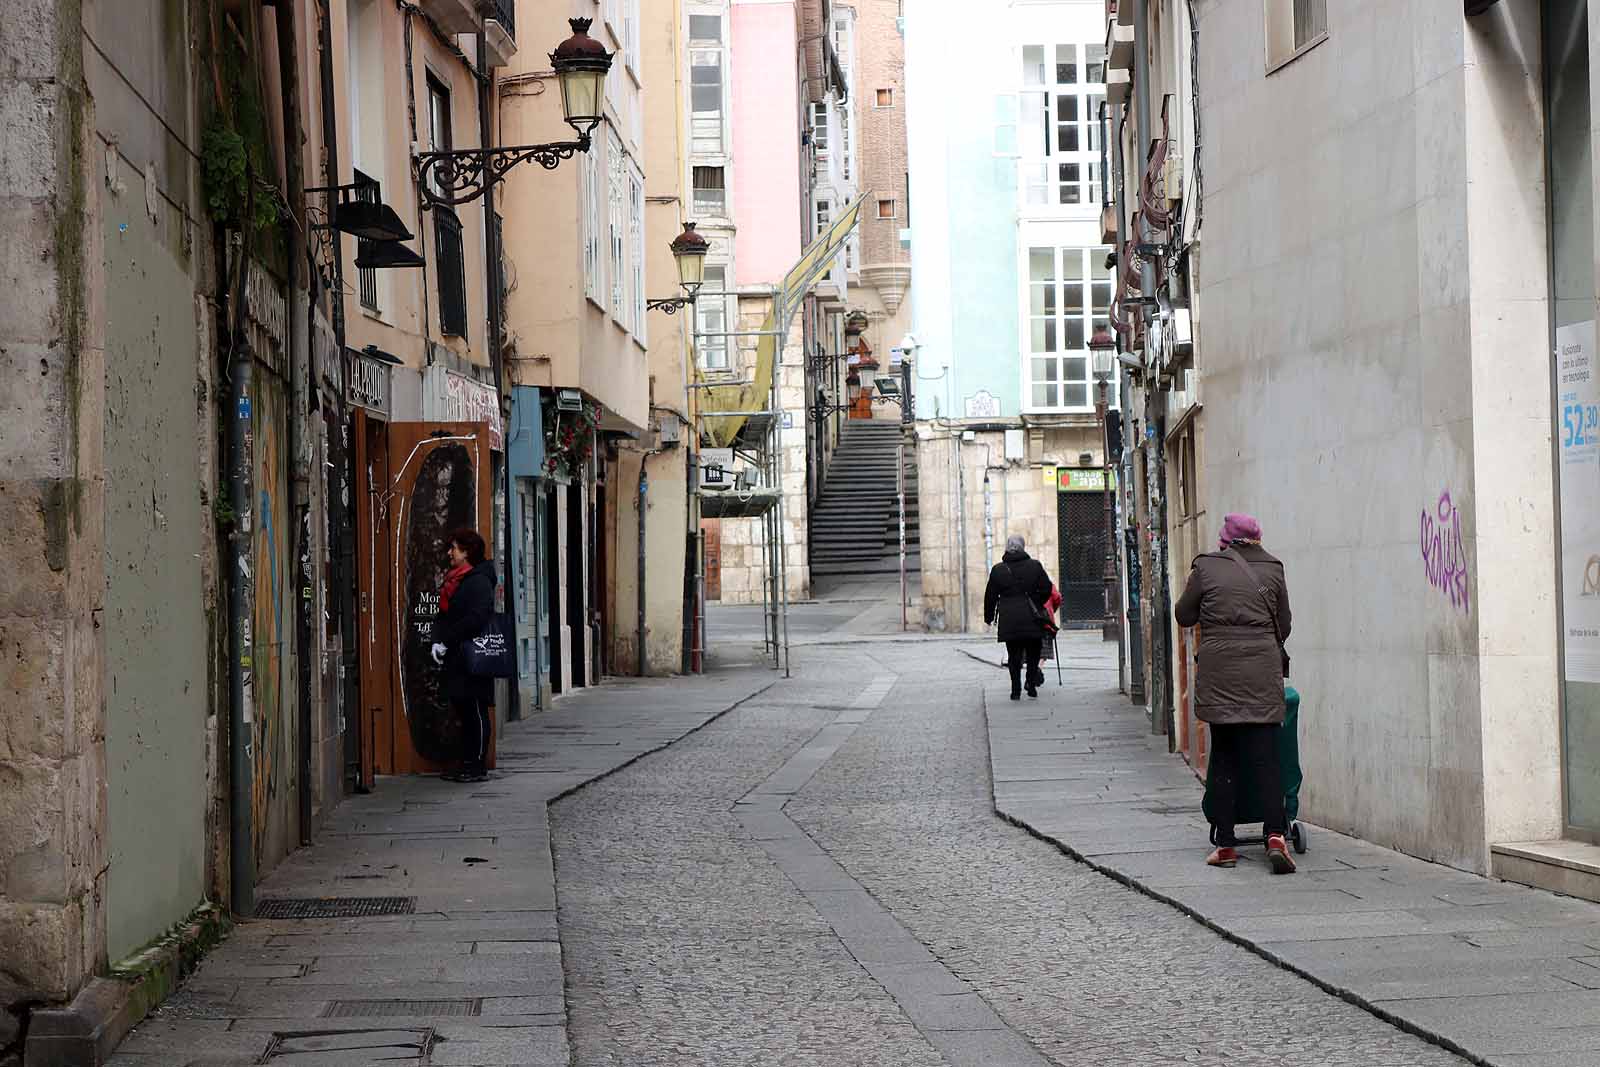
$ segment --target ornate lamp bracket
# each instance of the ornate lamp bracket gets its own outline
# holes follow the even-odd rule
[[[694,296],[682,296],[677,297],[647,300],[646,305],[647,309],[652,311],[659,310],[668,315],[674,315],[682,308],[693,305],[695,301]]]
[[[476,200],[501,181],[509,170],[523,162],[536,162],[547,170],[553,170],[563,161],[589,150],[592,142],[589,134],[582,134],[577,141],[530,145],[420,153],[414,160],[424,211],[439,206],[453,207]]]

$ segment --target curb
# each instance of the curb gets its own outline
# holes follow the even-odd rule
[[[228,935],[233,923],[220,908],[207,903],[172,931],[111,968],[108,977],[95,977],[65,1007],[36,1009],[29,1017],[23,1064],[27,1067],[98,1067],[109,1059],[129,1032],[155,1010],[196,967],[205,954]]]
[[[1498,1067],[1494,1062],[1468,1050],[1441,1032],[1419,1025],[1380,1006],[1354,990],[1323,978],[1312,972],[1283,958],[1261,943],[1245,937],[1141,880],[1083,854],[1061,839],[1045,833],[1000,808],[993,794],[993,759],[991,750],[991,809],[998,818],[1056,849],[1075,861],[1150,898],[1177,910],[1232,943],[1273,964],[1310,982],[1317,987],[1403,1031],[1444,1049],[1479,1067]],[[990,724],[986,693],[982,701],[987,735]]]

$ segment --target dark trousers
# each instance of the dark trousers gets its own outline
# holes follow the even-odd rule
[[[1019,694],[1024,683],[1021,671],[1025,663],[1027,669],[1026,684],[1032,686],[1043,680],[1039,665],[1042,647],[1042,639],[1033,639],[1025,641],[1006,641],[1007,653],[1007,664],[1011,680],[1011,689],[1013,694]]]
[[[1277,750],[1277,733],[1280,727],[1272,724],[1228,724],[1210,726],[1211,747],[1208,777],[1217,846],[1236,845],[1235,826],[1236,821],[1263,821],[1265,835],[1286,833],[1287,827]]]
[[[492,730],[493,680],[486,678],[455,678],[449,692],[452,709],[462,723],[460,757],[463,771],[485,773],[488,746]]]

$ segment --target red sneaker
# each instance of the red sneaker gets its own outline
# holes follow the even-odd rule
[[[1209,866],[1228,868],[1232,868],[1237,865],[1238,857],[1236,847],[1218,847],[1207,857],[1206,862]]]
[[[1295,873],[1296,865],[1291,855],[1284,836],[1280,834],[1274,834],[1269,837],[1267,843],[1267,857],[1273,873],[1278,875]]]

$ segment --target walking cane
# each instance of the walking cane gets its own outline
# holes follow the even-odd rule
[[[1057,638],[1059,631],[1056,633],[1052,634],[1052,650],[1057,668],[1058,676],[1058,686],[1063,686],[1064,682],[1062,676],[1061,659],[1057,642]]]

